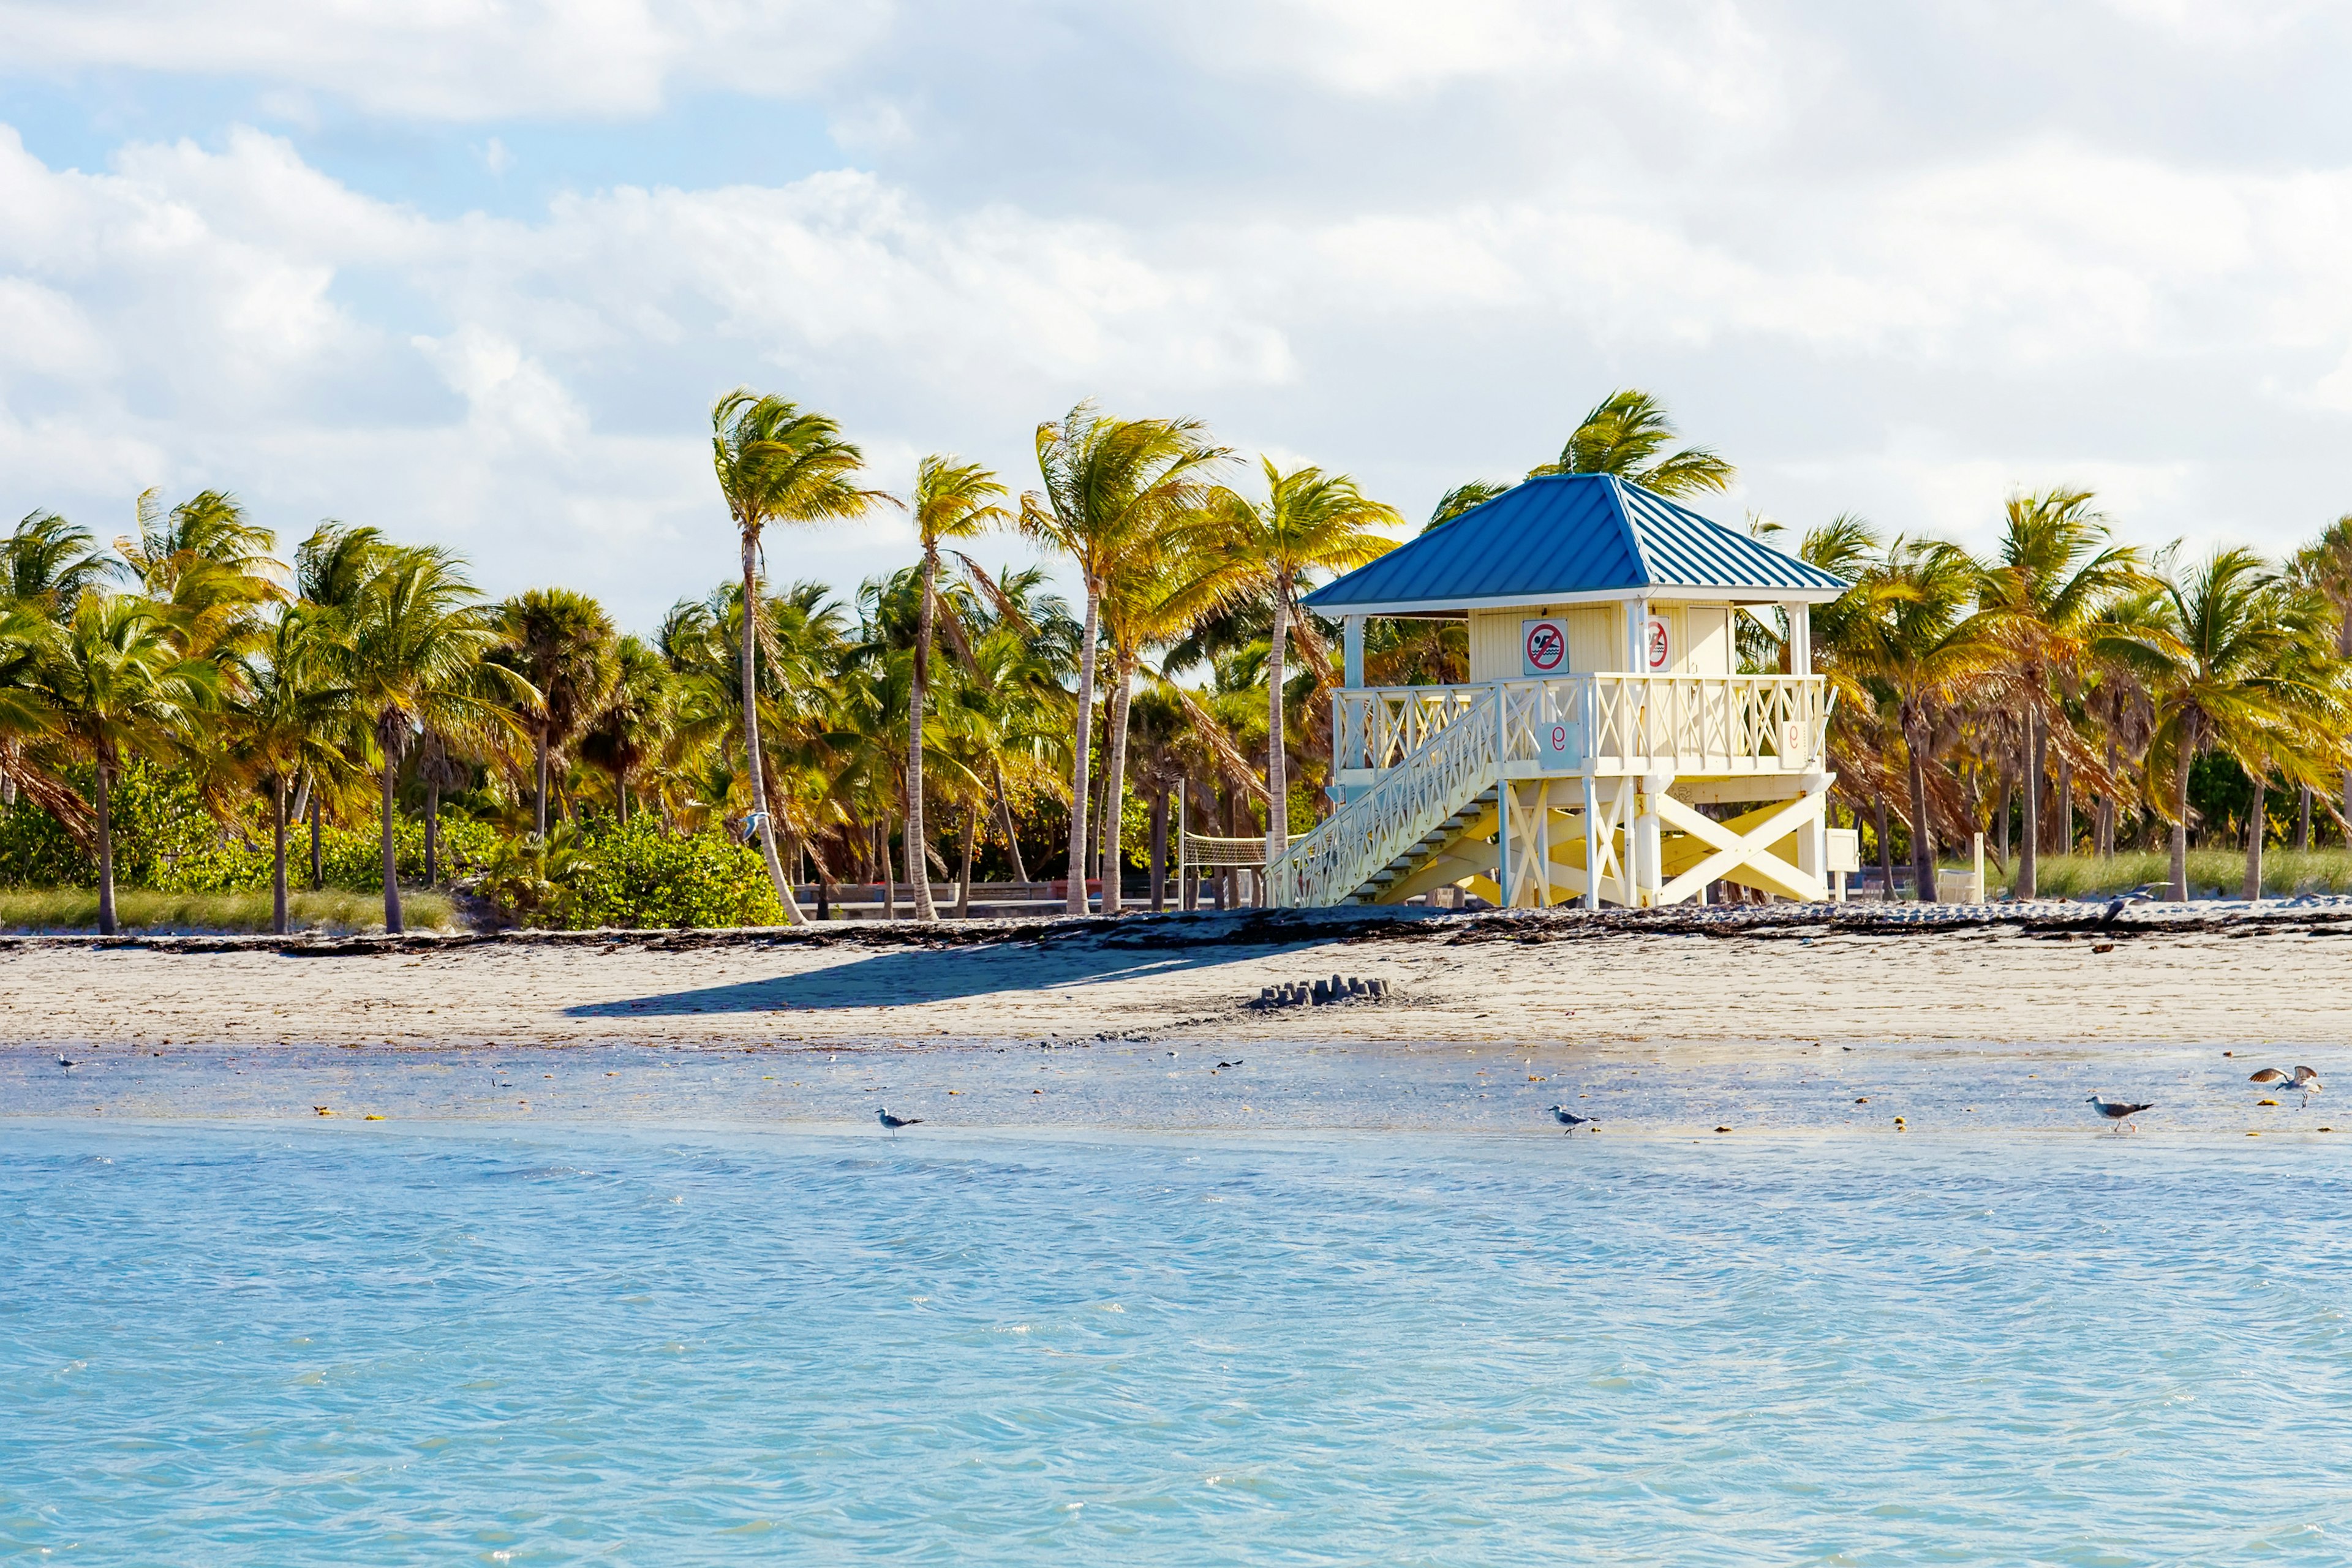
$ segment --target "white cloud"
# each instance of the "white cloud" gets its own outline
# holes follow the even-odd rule
[[[833,407],[862,378],[911,384],[922,403],[989,425],[1013,458],[1027,423],[1084,390],[1149,384],[1173,390],[1281,380],[1296,369],[1283,337],[1249,314],[1213,276],[1150,264],[1109,226],[1041,220],[1007,208],[939,216],[867,174],[837,172],[775,188],[620,190],[561,198],[541,220],[436,219],[359,194],[307,164],[284,141],[240,130],[216,153],[184,142],[126,148],[107,174],[49,170],[0,127],[0,202],[21,220],[0,236],[0,305],[18,326],[0,350],[0,439],[13,502],[95,508],[113,490],[223,484],[271,509],[282,531],[324,511],[461,545],[500,590],[562,570],[642,620],[712,574],[709,562],[677,547],[717,521],[699,411],[731,381],[752,380]],[[902,530],[887,519],[796,543],[793,570],[855,583]],[[885,424],[870,442],[886,487],[940,436]],[[345,302],[389,284],[417,300],[408,331]],[[116,433],[111,442],[43,444],[58,427]],[[651,372],[675,389],[650,411],[635,383]],[[1008,386],[1031,399],[1008,415]]]
[[[1216,0],[1185,16],[1042,0],[986,11],[709,0],[425,0],[409,7],[0,0],[12,70],[113,68],[234,77],[290,125],[346,124],[338,106],[391,116],[469,176],[526,145],[531,182],[564,163],[545,132],[429,121],[644,116],[674,178],[570,189],[533,209],[447,216],[401,201],[408,187],[347,149],[233,128],[121,146],[102,174],[53,169],[0,130],[0,500],[107,510],[145,485],[228,484],[271,506],[282,529],[328,510],[462,544],[495,588],[562,577],[606,595],[635,622],[709,580],[715,516],[699,418],[712,394],[741,380],[842,415],[890,486],[922,451],[954,447],[1025,479],[1032,425],[1090,394],[1118,409],[1204,415],[1229,443],[1353,470],[1410,510],[1460,478],[1523,470],[1608,386],[1654,387],[1700,438],[1747,464],[1752,503],[1797,522],[1857,505],[1890,527],[1979,530],[2013,485],[2093,481],[2147,535],[2241,527],[2278,536],[2342,509],[2335,454],[2352,407],[2351,168],[2306,122],[2237,89],[2323,54],[2325,12],[2288,1],[2231,11],[2170,0],[2056,0],[2046,37],[2174,73],[2147,93],[2210,118],[2149,129],[2143,102],[2074,58],[2045,60],[1971,13],[1865,6],[1871,26],[1835,27],[1835,7],[1484,0],[1435,8],[1391,0]],[[703,123],[660,109],[710,86],[821,100],[780,120],[778,169],[723,184],[700,174]],[[903,557],[903,521],[884,519],[795,541],[778,569],[851,583]],[[809,174],[806,127],[820,122],[867,168]]]
[[[803,90],[865,47],[888,22],[887,0],[415,0],[394,5],[354,0],[289,5],[268,0],[0,0],[0,37],[8,39],[9,68],[18,71],[124,68],[181,75],[215,74],[257,78],[275,83],[273,101],[299,105],[288,89],[331,93],[375,112],[465,122],[522,114],[625,119],[650,112],[677,86],[714,86],[765,95]]]
[[[1217,0],[1183,32],[1211,66],[1245,75],[1302,75],[1348,92],[1375,96],[1424,91],[1455,82],[1515,82],[1557,92],[1587,90],[1600,81],[1674,101],[1686,112],[1729,121],[1769,115],[1800,64],[1751,27],[1730,0],[1673,0],[1634,7],[1607,0],[1456,0],[1436,6],[1421,0]]]

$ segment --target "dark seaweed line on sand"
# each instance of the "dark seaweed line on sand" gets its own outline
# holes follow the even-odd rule
[[[1283,947],[1322,942],[1547,943],[1643,934],[1789,941],[1831,934],[1894,936],[2000,930],[2051,941],[2085,934],[2124,938],[2222,932],[2231,935],[2352,935],[2352,905],[2199,912],[2176,906],[2117,902],[2105,905],[1963,906],[1900,905],[1678,907],[1643,910],[1525,910],[1458,913],[1414,909],[1339,909],[946,922],[684,930],[524,931],[335,937],[0,935],[0,952],[79,948],[188,953],[264,952],[307,958],[454,952],[474,948],[567,948],[675,952],[732,948],[957,949],[1076,943],[1136,951],[1213,946]]]

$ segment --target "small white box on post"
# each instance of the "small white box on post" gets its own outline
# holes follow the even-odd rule
[[[1833,880],[1833,899],[1840,903],[1847,900],[1846,877],[1861,869],[1859,829],[1831,828],[1825,831],[1825,869]]]

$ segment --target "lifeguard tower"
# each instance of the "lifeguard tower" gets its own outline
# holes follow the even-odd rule
[[[1270,902],[1291,907],[1394,902],[1458,885],[1504,907],[1664,905],[1698,898],[1717,879],[1804,901],[1825,899],[1826,683],[1811,671],[1809,607],[1838,597],[1847,584],[1794,557],[1611,475],[1569,475],[1529,479],[1314,593],[1305,603],[1344,625],[1344,686],[1333,699],[1336,811],[1265,868]],[[1466,619],[1470,683],[1457,686],[1366,687],[1364,626],[1374,616]],[[1740,674],[1737,617],[1773,606],[1786,612],[1787,674]]]

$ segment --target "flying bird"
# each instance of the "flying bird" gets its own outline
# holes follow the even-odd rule
[[[906,1118],[896,1116],[878,1105],[877,1110],[878,1122],[885,1130],[894,1132],[904,1127],[921,1124],[922,1118]]]
[[[2285,1071],[2273,1068],[2266,1068],[2257,1071],[2250,1076],[2249,1081],[2256,1084],[2266,1085],[2285,1081],[2289,1076]]]
[[[1571,1133],[1577,1127],[1593,1123],[1593,1119],[1579,1116],[1560,1105],[1556,1104],[1548,1108],[1549,1114]]]
[[[2307,1106],[2311,1094],[2322,1090],[2325,1087],[2315,1069],[2307,1066],[2298,1065],[2294,1070],[2293,1087],[2304,1094],[2304,1104]]]
[[[2109,1101],[2094,1093],[2086,1100],[2101,1116],[2119,1124],[2118,1130],[2124,1131],[2137,1131],[2130,1120],[2139,1113],[2156,1107],[2151,1103],[2136,1103]]]

